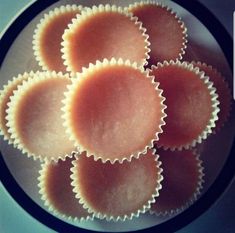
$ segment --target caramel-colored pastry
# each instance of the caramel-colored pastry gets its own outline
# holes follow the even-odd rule
[[[106,6],[100,5],[98,7],[94,6],[91,8],[87,8],[81,12],[73,22],[68,27],[63,36],[63,50],[65,63],[68,71],[78,72],[82,71],[82,67],[88,67],[89,63],[94,63],[98,60],[109,59],[113,58],[126,60],[128,59],[132,62],[137,62],[139,66],[146,64],[146,60],[148,57],[149,47],[148,37],[145,33],[146,30],[142,28],[141,23],[135,18],[120,7],[105,5]]]
[[[231,92],[228,86],[228,84],[225,80],[221,73],[220,73],[214,68],[204,63],[197,62],[193,62],[194,65],[198,67],[201,71],[204,71],[206,76],[208,76],[210,81],[212,81],[218,95],[219,106],[220,110],[218,114],[218,121],[216,121],[216,125],[215,132],[219,131],[223,126],[227,120],[230,114],[231,105],[231,101],[232,97],[231,96]]]
[[[92,214],[89,214],[82,206],[75,197],[75,195],[72,189],[70,176],[71,174],[70,168],[72,167],[72,159],[68,158],[64,161],[61,160],[57,163],[43,164],[40,172],[39,181],[39,185],[41,197],[45,205],[56,214],[63,217],[67,218],[71,218],[75,220],[83,220],[87,219],[92,218]]]
[[[73,21],[71,20],[76,17],[77,14],[81,12],[82,8],[81,6],[73,5],[66,5],[52,10],[46,14],[44,16],[40,21],[34,33],[33,42],[33,46],[34,52],[36,59],[41,67],[45,70],[54,70],[58,72],[61,71],[66,71],[66,68],[63,63],[62,55],[61,50],[62,36],[69,23]]]
[[[162,189],[160,191],[160,195],[156,198],[156,202],[152,204],[150,212],[159,215],[168,215],[176,213],[186,208],[190,205],[197,199],[201,192],[202,188],[203,178],[204,174],[200,159],[198,157],[192,150],[174,151],[165,151],[162,149],[158,149],[157,153],[158,153],[160,157],[159,159],[162,163],[163,173]]]
[[[65,105],[63,109],[64,113],[65,124],[68,134],[74,141],[81,151],[87,151],[88,156],[94,155],[96,159],[100,158],[104,161],[110,160],[112,162],[117,161],[129,160],[133,157],[138,157],[141,152],[146,151],[147,147],[152,147],[154,141],[158,141],[158,134],[162,132],[161,127],[164,123],[163,118],[165,117],[163,101],[165,99],[161,96],[161,92],[146,71],[137,68],[136,64],[131,65],[129,61],[124,63],[122,60],[117,61],[114,59],[110,61],[105,60],[94,65],[90,65],[89,69],[84,69],[83,73],[79,74],[73,79],[66,96],[64,103]]]
[[[165,120],[167,124],[163,127],[163,131],[157,144],[157,145],[165,148],[178,149],[187,148],[194,146],[202,141],[202,139],[206,139],[208,134],[212,132],[211,129],[215,127],[215,121],[218,119],[217,114],[219,110],[217,106],[219,103],[217,100],[218,95],[216,94],[211,82],[204,75],[198,68],[195,68],[191,65],[185,62],[171,62],[165,62],[162,64],[159,63],[157,67],[153,65],[151,74],[155,76],[155,80],[159,82],[165,98],[167,107],[166,111],[167,117]]]
[[[158,3],[141,2],[129,6],[128,10],[133,13],[133,15],[138,17],[138,20],[142,22],[144,27],[147,29],[147,34],[149,35],[150,47],[151,50],[150,55],[149,65],[156,64],[165,60],[172,60],[181,59],[184,52],[186,48],[186,28],[184,24],[170,8],[165,7]]]
[[[71,169],[73,174],[71,177],[73,180],[72,184],[77,195],[76,196],[86,209],[94,213],[94,216],[101,218],[106,218],[106,220],[120,220],[131,219],[131,218],[147,211],[156,196],[158,196],[158,191],[161,187],[160,182],[162,180],[161,171],[157,158],[150,149],[145,156],[142,156],[138,159],[134,158],[131,162],[125,161],[122,164],[118,163],[111,164],[110,162],[103,163],[101,160],[95,161],[92,157],[88,157],[84,154],[80,155],[77,161],[73,162],[74,167]]]
[[[49,72],[44,72],[33,75],[34,77],[24,81],[22,85],[18,86],[18,90],[14,94],[9,104],[9,108],[7,111],[7,126],[9,127],[9,131],[15,147],[16,147],[29,156],[43,160],[57,160],[71,154],[74,149],[74,145],[65,132],[63,125],[62,113],[61,109],[62,105],[62,100],[64,97],[64,91],[71,82],[68,75],[62,75],[61,73]]]
[[[4,139],[9,141],[9,143],[12,143],[12,141],[10,137],[10,133],[8,132],[9,128],[8,129],[7,124],[6,115],[7,115],[6,111],[8,107],[8,103],[10,102],[10,99],[13,94],[14,91],[17,90],[18,85],[22,84],[23,81],[28,79],[29,77],[33,77],[34,73],[35,72],[31,72],[29,73],[25,72],[24,74],[20,74],[16,77],[13,77],[13,79],[9,81],[8,82],[7,84],[3,86],[3,90],[1,90],[0,95],[0,135],[1,133],[4,137]]]

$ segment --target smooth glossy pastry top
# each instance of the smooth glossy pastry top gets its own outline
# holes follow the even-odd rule
[[[175,213],[185,208],[194,202],[197,198],[200,193],[202,186],[203,181],[202,177],[204,176],[202,169],[201,162],[198,158],[198,156],[194,154],[194,152],[190,150],[176,151],[165,151],[159,148],[158,153],[160,157],[159,159],[162,163],[163,173],[162,189],[160,190],[160,194],[157,198],[155,203],[152,204],[151,211],[157,214],[162,214],[162,215]]]
[[[8,121],[9,131],[16,147],[20,149],[29,156],[33,156],[45,160],[57,160],[71,154],[74,149],[73,142],[69,140],[69,138],[65,132],[63,125],[62,113],[61,109],[62,105],[62,100],[64,97],[64,91],[71,82],[68,76],[53,72],[44,72],[34,76],[34,78],[29,79],[22,84],[14,94],[9,106],[7,118]]]
[[[96,217],[101,218],[105,218],[108,220],[114,220],[130,218],[146,211],[155,198],[153,197],[158,195],[158,191],[161,187],[160,183],[162,179],[161,172],[161,168],[159,168],[159,162],[157,162],[157,157],[150,151],[144,156],[142,156],[138,159],[133,158],[131,162],[126,161],[121,164],[119,163],[112,164],[109,162],[104,163],[100,160],[96,161],[91,157],[88,157],[84,154],[79,156],[78,160],[73,162],[74,166],[72,169],[73,175],[72,175],[74,190],[84,207],[93,212]]]
[[[113,162],[117,160],[121,161],[125,159],[129,159],[133,156],[138,157],[141,152],[145,151],[147,147],[151,146],[153,141],[158,139],[158,133],[161,132],[161,127],[164,123],[162,119],[165,115],[163,111],[165,107],[162,103],[164,99],[161,95],[161,91],[157,87],[147,73],[128,63],[124,64],[123,62],[119,64],[114,60],[113,62],[105,61],[91,66],[73,80],[73,84],[69,86],[69,90],[66,94],[65,105],[63,109],[68,134],[74,140],[81,151],[87,151],[88,156],[94,155],[95,159],[100,158],[104,161],[109,160]]]
[[[92,216],[82,206],[75,197],[75,195],[72,189],[70,176],[71,174],[70,168],[72,167],[72,159],[68,158],[64,161],[61,160],[57,163],[53,163],[47,164],[42,165],[42,169],[40,172],[39,181],[40,181],[39,185],[41,197],[50,210],[51,208],[55,213],[68,218],[70,217],[74,219],[78,219],[79,220],[88,218],[88,216]]]
[[[214,68],[204,63],[196,62],[192,63],[198,67],[199,67],[199,69],[205,72],[205,73],[213,83],[213,84],[216,89],[216,93],[218,94],[219,106],[220,110],[218,114],[218,121],[216,121],[216,126],[215,130],[216,132],[221,129],[224,124],[227,120],[230,114],[231,104],[231,98],[232,100],[231,92],[228,86],[228,84],[225,80],[221,73],[220,73]]]
[[[132,62],[136,62],[140,65],[144,65],[148,57],[147,53],[149,52],[147,37],[143,28],[136,18],[124,11],[120,7],[105,5],[107,6],[99,6],[84,10],[68,27],[63,36],[63,49],[65,64],[67,66],[67,70],[75,72],[82,70],[82,67],[88,67],[89,63],[94,63],[98,60],[109,59],[113,58],[126,60],[128,59]]]
[[[62,36],[69,23],[73,21],[71,20],[76,17],[77,14],[81,12],[82,8],[81,6],[71,5],[65,5],[67,6],[62,6],[51,11],[44,15],[44,17],[37,26],[37,28],[34,33],[33,47],[35,56],[37,61],[38,61],[40,66],[45,70],[53,70],[58,72],[61,71],[66,71],[66,68],[63,62],[61,50]]]
[[[129,11],[133,13],[133,15],[138,17],[139,21],[143,22],[143,27],[147,28],[147,34],[149,35],[150,47],[151,50],[150,55],[149,65],[156,64],[165,60],[172,60],[181,59],[185,49],[186,49],[186,29],[184,23],[168,8],[156,3],[141,2],[129,6]]]
[[[157,144],[157,145],[166,148],[176,149],[187,148],[191,146],[195,146],[196,142],[201,142],[201,140],[206,138],[207,134],[211,132],[211,128],[215,127],[215,121],[217,120],[218,106],[217,95],[215,94],[215,90],[212,85],[206,77],[191,65],[190,66],[186,63],[174,62],[169,63],[165,62],[164,65],[153,66],[151,74],[155,76],[155,80],[160,83],[160,87],[163,91],[167,107],[166,111],[167,117],[165,120],[167,124],[163,127],[163,131]]]
[[[28,78],[33,76],[35,74],[32,72],[28,73],[24,73],[23,75],[19,74],[17,77],[13,77],[13,79],[9,81],[8,82],[3,88],[0,93],[0,134],[3,134],[5,140],[9,140],[9,142],[13,142],[12,141],[10,137],[10,133],[8,132],[9,128],[7,125],[7,121],[6,118],[7,114],[6,110],[8,109],[8,104],[10,101],[11,96],[12,96],[14,91],[17,90],[18,85],[21,85],[23,81],[28,79]]]

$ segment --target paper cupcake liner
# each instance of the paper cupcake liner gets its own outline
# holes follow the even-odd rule
[[[164,9],[172,14],[179,24],[182,29],[183,29],[183,34],[182,32],[183,38],[182,37],[183,41],[181,48],[181,52],[179,54],[177,59],[175,60],[182,60],[184,53],[185,55],[185,51],[187,48],[188,39],[187,41],[188,34],[187,33],[187,29],[184,22],[182,21],[181,17],[180,17],[169,7],[159,2],[153,1],[149,0],[151,1],[147,1],[135,2],[134,4],[130,4],[129,6],[125,8],[125,10],[130,11],[135,8],[138,7],[146,5],[153,5],[158,6]]]
[[[94,218],[93,214],[91,214],[86,217],[82,217],[80,218],[67,215],[61,212],[55,207],[53,205],[50,201],[46,193],[45,181],[46,179],[46,172],[49,164],[44,163],[40,165],[42,166],[41,167],[39,171],[39,175],[38,179],[39,183],[38,184],[39,192],[41,199],[43,202],[44,206],[46,206],[49,211],[53,213],[56,217],[63,218],[61,219],[77,222],[83,222],[89,220],[93,220]],[[72,185],[71,188],[72,190]]]
[[[220,110],[218,106],[219,105],[218,96],[216,93],[216,90],[211,81],[209,81],[209,77],[204,75],[206,74],[205,73],[201,71],[196,67],[189,63],[184,61],[185,62],[176,61],[170,60],[172,61],[165,61],[162,63],[157,63],[157,65],[152,65],[151,70],[159,68],[164,66],[175,65],[179,67],[182,67],[197,74],[207,87],[209,91],[209,93],[211,97],[212,106],[213,112],[212,110],[211,118],[208,123],[206,127],[198,137],[191,142],[188,143],[184,145],[178,147],[176,146],[160,145],[157,143],[156,147],[162,148],[166,150],[168,150],[168,149],[172,151],[176,150],[189,149],[196,146],[196,144],[201,143],[202,143],[203,140],[207,139],[208,135],[210,135],[215,127],[215,123],[218,119],[218,113]]]
[[[179,213],[187,209],[188,208],[198,200],[200,196],[203,189],[203,184],[205,183],[204,176],[205,176],[203,164],[202,160],[200,159],[200,155],[196,150],[192,150],[192,151],[196,158],[197,162],[198,172],[199,170],[198,182],[197,187],[191,198],[183,205],[182,206],[175,209],[172,209],[168,211],[163,211],[165,212],[160,211],[158,212],[151,209],[149,211],[150,214],[153,214],[157,216],[163,216],[161,217],[171,216]],[[161,196],[161,193],[160,194]]]
[[[23,81],[28,79],[29,78],[34,76],[35,75],[35,72],[31,71],[29,73],[27,72],[24,73],[12,78],[12,80],[8,80],[8,82],[7,84],[3,86],[3,88],[0,92],[0,108],[4,109],[5,113],[8,107],[7,104],[10,100],[10,98],[13,94],[13,91],[16,90],[18,85],[22,84]],[[1,116],[0,121],[0,135],[2,135],[4,140],[8,140],[8,143],[11,144],[13,143],[10,137],[10,135],[8,131],[8,127],[6,126],[5,117]],[[37,75],[39,73],[37,72],[36,72]]]
[[[155,149],[152,150],[152,155],[155,156],[156,167],[158,168],[157,176],[158,182],[155,191],[147,202],[147,203],[143,205],[143,207],[132,213],[128,215],[126,214],[122,216],[115,216],[103,214],[94,210],[93,208],[89,206],[89,205],[84,198],[83,198],[79,188],[76,184],[77,183],[77,177],[76,160],[72,161],[73,167],[72,165],[71,172],[72,172],[71,177],[72,181],[71,185],[73,186],[73,192],[75,193],[75,197],[78,199],[80,204],[82,204],[84,209],[87,209],[88,212],[94,214],[94,217],[96,217],[99,219],[104,219],[108,221],[113,221],[115,222],[120,221],[131,220],[135,217],[139,217],[140,214],[143,214],[150,210],[152,202],[153,203],[155,203],[155,198],[159,196],[159,191],[162,187],[161,183],[164,178],[162,175],[163,169],[161,168],[161,164],[162,164],[159,160],[159,156],[155,153]],[[76,155],[77,161],[80,158]]]
[[[146,29],[143,27],[141,22],[139,22],[137,17],[133,16],[133,14],[123,10],[123,9],[124,8],[113,5],[108,5],[110,4],[103,5],[101,4],[97,6],[93,6],[92,8],[85,8],[76,18],[72,19],[72,23],[68,25],[68,27],[65,31],[63,36],[63,40],[61,44],[62,46],[61,52],[63,53],[62,57],[64,60],[64,64],[67,68],[68,73],[69,72],[74,72],[74,71],[71,67],[71,62],[68,54],[69,54],[68,46],[69,44],[67,40],[66,40],[70,33],[74,31],[78,26],[82,24],[89,18],[96,14],[102,13],[105,12],[116,12],[121,14],[130,19],[139,29],[142,34],[143,37],[145,42],[145,57],[142,61],[140,65],[144,67],[147,63],[147,61],[150,57],[149,54],[150,50],[149,45],[150,47],[150,43],[148,40],[149,36],[146,33]]]
[[[232,98],[230,89],[228,84],[223,75],[215,68],[210,65],[209,65],[204,62],[200,62],[200,61],[197,62],[195,61],[190,62],[196,67],[197,67],[197,65],[206,67],[207,68],[212,71],[216,74],[221,77],[221,80],[227,92],[225,93],[229,96],[229,100],[228,109],[229,107],[227,114],[225,116],[224,122],[219,126],[216,125],[216,128],[211,132],[214,134],[215,134],[221,130],[229,118],[232,110]],[[201,68],[199,67],[198,67],[199,69]],[[212,79],[211,82],[213,82]]]
[[[102,61],[97,61],[95,65],[90,63],[88,68],[83,68],[81,73],[76,73],[76,77],[72,78],[72,85],[68,85],[68,92],[65,92],[65,98],[62,102],[64,103],[64,107],[62,109],[63,113],[62,118],[65,120],[64,125],[65,126],[67,135],[69,135],[71,140],[75,142],[75,146],[78,147],[78,151],[81,153],[86,151],[88,157],[93,156],[95,161],[100,159],[104,162],[111,161],[109,162],[114,163],[117,161],[122,164],[126,160],[131,161],[132,157],[137,158],[142,154],[146,154],[148,149],[149,148],[153,148],[154,142],[159,140],[159,134],[163,132],[162,127],[165,123],[164,119],[166,116],[165,112],[166,106],[164,103],[165,99],[162,95],[162,91],[159,87],[159,83],[154,81],[154,77],[149,75],[148,71],[145,71],[143,67],[138,67],[136,62],[132,63],[128,60],[124,62],[121,58],[117,60],[113,57],[110,61],[106,59]],[[130,155],[120,160],[118,159],[103,159],[102,156],[97,154],[95,155],[90,151],[84,148],[74,134],[73,130],[71,128],[71,122],[69,119],[69,114],[71,110],[71,98],[75,90],[77,85],[80,81],[85,79],[90,74],[95,72],[100,69],[104,67],[111,66],[126,66],[131,67],[137,70],[140,70],[151,82],[159,96],[161,100],[161,107],[162,107],[161,111],[162,115],[159,125],[159,131],[155,133],[155,137],[149,141],[145,147],[141,150]]]
[[[50,160],[41,154],[39,155],[32,153],[25,147],[23,142],[21,139],[17,129],[17,125],[15,120],[16,110],[19,102],[17,101],[20,99],[24,96],[25,92],[36,84],[49,79],[66,79],[70,78],[69,74],[63,74],[62,72],[56,73],[55,71],[49,72],[50,71],[46,71],[44,72],[38,72],[36,73],[26,81],[27,80],[23,80],[22,84],[17,86],[17,90],[13,90],[13,94],[10,98],[10,102],[8,102],[8,109],[6,110],[7,114],[6,118],[7,122],[8,132],[10,135],[10,139],[12,142],[14,147],[18,149],[24,154],[26,154],[28,158],[33,157],[34,161],[38,159],[42,162],[46,162],[47,163],[51,161],[65,160],[67,156],[71,158],[74,154],[78,154],[76,150],[73,151],[69,154],[59,156],[56,158],[51,158]]]
[[[82,11],[83,7],[81,5],[77,5],[73,4],[74,5],[63,5],[59,7],[55,8],[44,15],[44,17],[40,19],[40,21],[37,25],[33,35],[33,42],[32,40],[34,54],[35,58],[39,65],[45,71],[50,70],[47,65],[43,58],[43,56],[40,49],[40,41],[41,35],[42,35],[44,30],[52,20],[56,17],[61,14],[64,14],[70,12],[78,12]],[[61,42],[62,40],[62,35],[61,37]],[[61,56],[62,58],[62,53]]]

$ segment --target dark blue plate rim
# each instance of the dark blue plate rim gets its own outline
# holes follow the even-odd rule
[[[235,143],[233,137],[233,145],[223,168],[219,175],[206,193],[201,198],[185,211],[173,218],[156,226],[141,230],[137,232],[143,232],[168,233],[175,232],[193,221],[206,211],[211,206],[216,202],[226,189],[234,177],[235,171]],[[33,201],[23,190],[16,181],[9,170],[4,160],[3,156],[0,151],[0,179],[5,188],[21,207],[27,211],[32,216],[43,224],[58,232],[90,232],[92,231],[83,229],[65,222],[57,218],[50,214]],[[233,62],[232,55],[233,47],[233,43],[232,39],[221,23],[219,21],[206,7],[199,2],[194,0],[190,1],[184,0],[173,0],[178,4],[189,11],[192,14],[198,18],[207,28],[212,34],[220,46],[226,58],[232,72]],[[31,5],[17,17],[17,19],[11,24],[2,37],[0,41],[0,68],[9,49],[17,36],[32,19],[43,10],[59,0],[38,0]]]

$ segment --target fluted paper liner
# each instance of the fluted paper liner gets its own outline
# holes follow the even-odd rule
[[[209,81],[209,77],[204,75],[206,74],[198,69],[200,68],[198,68],[193,66],[193,64],[188,64],[188,62],[183,61],[185,62],[176,61],[170,60],[172,61],[165,61],[162,63],[157,63],[157,65],[152,65],[151,70],[166,66],[174,65],[180,67],[181,67],[195,73],[204,83],[208,89],[211,97],[212,107],[212,112],[211,117],[207,125],[200,135],[192,141],[178,147],[176,146],[162,145],[158,143],[157,142],[157,147],[165,149],[169,149],[173,151],[175,150],[190,149],[191,147],[195,147],[197,143],[200,143],[208,137],[212,132],[213,128],[215,128],[215,123],[218,119],[218,112],[220,111],[218,105],[219,105],[218,96],[216,93],[216,90],[211,81]]]
[[[149,210],[150,214],[153,214],[159,216],[163,216],[163,217],[167,216],[171,216],[179,213],[183,211],[189,207],[194,203],[197,201],[201,194],[203,187],[204,182],[205,184],[204,178],[205,174],[204,173],[204,169],[202,160],[200,159],[200,155],[196,150],[192,150],[192,152],[195,156],[195,158],[197,162],[198,172],[199,170],[198,183],[195,191],[192,195],[190,199],[186,201],[184,205],[180,206],[177,208],[162,212],[162,211],[157,212],[152,209]],[[157,199],[156,202],[157,204]],[[161,196],[161,193],[160,194]]]
[[[164,9],[170,13],[176,20],[180,26],[183,30],[182,37],[183,35],[183,41],[180,52],[177,59],[175,60],[182,60],[184,53],[185,55],[185,51],[187,48],[188,39],[187,41],[188,34],[187,33],[187,29],[184,22],[182,20],[171,8],[167,6],[162,3],[153,1],[143,1],[139,2],[135,2],[134,4],[131,4],[127,7],[124,9],[130,12],[135,8],[147,5],[151,5],[158,6]]]
[[[109,62],[106,58],[101,62],[97,61],[95,65],[90,63],[88,68],[83,68],[82,73],[76,73],[76,77],[72,78],[72,85],[68,85],[68,92],[65,92],[65,98],[62,102],[64,103],[64,107],[61,110],[65,113],[61,116],[65,119],[64,125],[66,129],[67,134],[70,136],[70,140],[74,141],[75,145],[80,153],[86,151],[88,157],[93,155],[95,160],[101,159],[104,162],[111,161],[109,162],[113,163],[117,161],[121,163],[126,160],[131,161],[132,157],[138,158],[142,154],[146,154],[148,148],[152,148],[154,146],[154,142],[159,139],[158,134],[162,133],[162,126],[165,125],[164,119],[166,115],[164,111],[166,107],[163,103],[165,99],[162,95],[162,90],[158,88],[160,83],[154,81],[154,77],[149,75],[147,71],[145,71],[143,67],[138,67],[136,63],[131,64],[130,60],[124,61],[121,59],[117,60],[113,58]],[[91,74],[105,67],[114,67],[117,66],[125,66],[130,67],[139,71],[146,76],[152,84],[156,91],[156,94],[159,96],[162,110],[160,108],[161,116],[160,122],[158,126],[158,130],[155,134],[155,137],[150,140],[144,147],[141,151],[136,151],[129,155],[123,155],[121,160],[117,158],[115,159],[103,159],[101,154],[95,154],[91,151],[87,150],[79,141],[74,132],[71,126],[72,124],[70,117],[72,98],[76,93],[75,92],[77,85],[85,79]]]
[[[122,8],[114,5],[108,5],[110,4],[103,5],[101,4],[97,6],[93,6],[92,8],[85,8],[76,18],[72,19],[72,23],[68,25],[68,27],[65,31],[63,37],[62,48],[61,50],[63,55],[62,57],[64,60],[64,64],[67,68],[68,73],[69,72],[77,72],[77,69],[76,71],[72,69],[70,56],[69,55],[69,43],[67,39],[72,32],[78,27],[83,24],[86,20],[95,15],[98,14],[105,12],[115,12],[126,17],[131,21],[132,21],[135,26],[139,28],[139,30],[141,33],[145,43],[145,56],[142,60],[140,65],[139,63],[138,65],[143,66],[147,64],[147,60],[148,60],[150,56],[149,55],[150,50],[149,45],[150,47],[150,43],[148,40],[149,36],[146,34],[146,30],[142,25],[142,23],[138,21],[138,18],[133,16],[133,14],[126,11]],[[102,60],[106,58],[101,58],[98,60]],[[114,57],[119,60],[119,57]]]
[[[71,175],[71,179],[73,180],[71,184],[73,186],[73,190],[80,204],[82,204],[85,209],[90,213],[93,213],[95,217],[99,218],[100,219],[104,219],[108,221],[115,221],[113,222],[121,221],[130,220],[134,218],[135,217],[139,217],[139,215],[145,213],[151,208],[151,204],[155,202],[155,198],[159,196],[159,191],[162,187],[161,182],[164,178],[163,179],[162,172],[161,163],[159,160],[159,156],[155,154],[155,149],[151,151],[151,156],[155,156],[154,160],[156,164],[157,172],[156,177],[157,181],[157,185],[154,192],[149,199],[142,207],[128,215],[129,214],[125,214],[121,216],[114,216],[106,214],[103,214],[94,210],[90,205],[86,202],[85,197],[82,196],[79,188],[77,184],[79,183],[77,179],[77,175],[78,177],[76,166],[78,160],[79,162],[79,156],[78,158],[76,154],[77,159],[72,162],[73,166],[71,169],[72,174]],[[131,162],[125,161],[125,163],[131,163],[132,161]],[[122,166],[122,164],[119,165]]]
[[[232,98],[230,89],[228,84],[223,75],[215,68],[210,65],[207,64],[203,62],[197,61],[199,62],[194,61],[190,62],[196,67],[199,66],[198,68],[200,69],[200,66],[204,67],[209,69],[210,71],[215,73],[215,74],[221,78],[221,84],[223,84],[223,87],[225,90],[226,99],[227,103],[228,111],[224,113],[225,112],[221,112],[221,108],[220,111],[221,115],[222,113],[224,118],[223,120],[221,124],[222,125],[218,125],[216,121],[216,126],[212,133],[214,133],[214,134],[220,131],[225,124],[229,117],[232,109]],[[218,99],[220,99],[220,96],[218,96]],[[213,80],[209,80],[212,82],[213,82]],[[216,88],[215,84],[214,87]],[[209,79],[211,79],[210,76]],[[220,120],[220,119],[221,118],[217,119]],[[218,106],[220,107],[220,105]]]
[[[10,100],[10,98],[13,94],[13,91],[16,90],[18,85],[22,84],[23,80],[27,80],[29,78],[34,76],[36,74],[32,71],[28,72],[30,73],[26,72],[24,73],[14,77],[10,80],[9,79],[7,84],[3,86],[3,88],[0,92],[0,105],[1,111],[7,112],[6,111],[8,107],[7,104]],[[13,143],[10,137],[10,135],[8,131],[8,127],[6,125],[5,118],[6,117],[1,115],[0,120],[0,135],[3,135],[3,139],[6,140],[8,140],[8,143],[11,144]]]
[[[8,109],[6,110],[7,114],[6,118],[7,122],[7,127],[9,127],[8,131],[11,136],[10,137],[13,143],[13,146],[21,151],[22,153],[27,155],[27,157],[33,157],[34,160],[38,159],[42,162],[43,161],[48,162],[52,161],[56,161],[60,159],[64,161],[66,157],[72,157],[74,153],[75,154],[78,152],[75,150],[71,150],[71,153],[63,155],[54,155],[57,157],[50,157],[50,159],[49,159],[42,154],[35,154],[31,152],[23,142],[17,129],[17,123],[15,117],[17,113],[17,108],[19,104],[19,100],[24,97],[24,95],[29,89],[34,87],[35,84],[41,83],[46,80],[55,79],[63,79],[61,80],[69,79],[69,74],[62,74],[61,72],[57,73],[54,71],[52,72],[47,71],[43,72],[37,72],[34,76],[29,78],[28,81],[24,80],[20,86],[19,84],[16,91],[15,89],[13,96],[10,97],[10,101],[8,104]],[[58,111],[60,110],[59,108]]]
[[[43,18],[41,18],[39,23],[38,23],[34,32],[32,44],[33,44],[33,49],[36,61],[37,61],[39,65],[43,70],[48,71],[46,70],[51,70],[48,66],[47,62],[44,60],[41,49],[40,41],[42,36],[45,29],[53,19],[59,16],[70,12],[79,13],[81,12],[83,8],[81,5],[77,5],[73,4],[74,5],[63,5],[59,7],[57,7],[45,14]],[[64,70],[60,70],[56,69],[56,71],[65,71],[67,67],[64,67]],[[60,57],[62,64],[63,62],[62,57],[62,53]],[[60,45],[62,41],[62,34],[61,36],[61,40]],[[65,26],[64,31],[66,28]]]
[[[51,212],[56,216],[65,220],[80,222],[86,221],[89,220],[93,220],[94,218],[93,214],[91,214],[87,213],[87,216],[83,216],[79,217],[80,216],[73,217],[75,216],[68,215],[57,209],[51,202],[46,190],[45,184],[47,176],[47,173],[48,167],[52,164],[48,163],[45,163],[41,164],[41,167],[39,171],[39,175],[38,179],[39,183],[38,184],[39,192],[41,199],[46,207]],[[71,192],[73,187],[71,185]],[[59,192],[58,195],[60,195]],[[71,165],[72,167],[72,162]],[[74,197],[75,199],[75,194]]]

